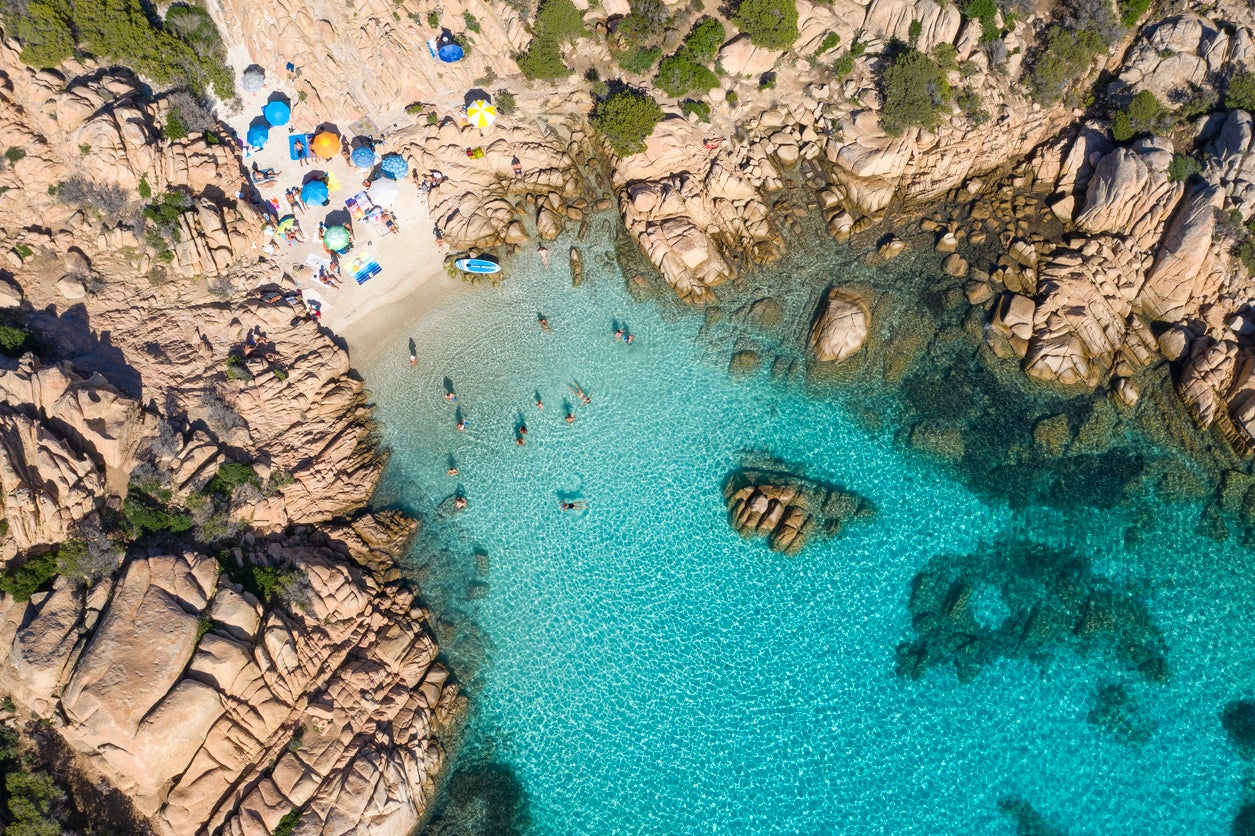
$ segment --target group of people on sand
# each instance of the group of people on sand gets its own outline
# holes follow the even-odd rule
[[[458,432],[466,432],[470,424],[470,419],[463,414],[453,383],[447,380],[442,395],[445,402],[454,405],[457,409],[455,421],[455,427]],[[586,406],[591,405],[591,396],[576,380],[567,385],[578,403]],[[514,439],[517,446],[522,447],[526,445],[529,429],[525,421],[521,417],[514,427]],[[559,502],[560,511],[580,510],[586,506],[586,502],[582,500],[568,501],[564,500]],[[537,314],[537,322],[544,332],[551,333],[553,329],[543,312]],[[568,424],[572,424],[576,421],[575,407],[568,403],[566,413],[563,420]],[[539,413],[545,409],[542,393],[537,389],[534,394],[534,404]],[[467,504],[466,498],[459,493],[454,498],[454,510],[463,510]],[[418,361],[416,349],[411,340],[410,349],[410,365],[415,368]],[[459,476],[459,471],[451,457],[450,465],[445,474],[451,477]]]

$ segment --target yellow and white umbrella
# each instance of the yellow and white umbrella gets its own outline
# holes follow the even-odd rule
[[[476,99],[467,109],[467,117],[471,124],[481,129],[486,128],[493,124],[497,118],[497,112],[494,105],[484,99]]]

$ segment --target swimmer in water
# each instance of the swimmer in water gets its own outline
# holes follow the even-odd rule
[[[582,501],[569,502],[565,501],[560,501],[560,510],[565,511],[576,510],[584,508],[586,503]]]
[[[548,248],[542,244],[538,246],[537,253],[545,267],[548,268],[549,264],[548,253]]]
[[[457,398],[455,393],[451,391],[444,392],[444,399],[448,402],[455,403],[457,402]]]
[[[519,433],[516,437],[516,446],[525,446],[526,440],[524,436]]]
[[[544,406],[543,401],[538,392],[535,399],[536,408],[541,411],[544,411]]]
[[[591,398],[577,383],[573,383],[568,386],[582,401],[586,405],[591,404]]]
[[[467,501],[465,497],[458,495],[460,496],[455,497],[454,504],[455,510],[461,511],[467,507]]]
[[[568,412],[564,419],[568,424],[572,424],[576,420],[575,416],[573,412]]]
[[[457,422],[456,426],[458,431],[464,432],[468,424],[468,419],[462,419]]]
[[[459,470],[455,467],[451,467],[447,470],[446,475],[450,477],[459,475]]]
[[[625,339],[625,341],[628,345],[632,343],[634,339],[634,335],[629,333]]]
[[[528,432],[528,427],[524,424],[520,424],[518,431],[520,435],[526,435]]]
[[[551,332],[551,328],[547,319],[541,315],[538,319],[539,324],[543,331],[547,333]]]
[[[622,329],[617,329],[614,334],[615,341],[622,339],[623,333]]]

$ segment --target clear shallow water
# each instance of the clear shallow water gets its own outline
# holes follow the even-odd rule
[[[554,257],[552,271],[517,264],[501,288],[476,288],[412,328],[422,363],[410,369],[403,335],[395,352],[365,371],[393,457],[380,496],[427,518],[410,569],[443,620],[443,646],[471,689],[476,708],[463,761],[487,758],[512,770],[525,794],[529,830],[539,833],[1016,833],[1017,821],[999,810],[1000,799],[1020,798],[1061,831],[1075,833],[1227,833],[1242,797],[1244,767],[1217,720],[1225,702],[1255,692],[1254,581],[1245,549],[1194,535],[1198,506],[1013,510],[976,494],[894,440],[892,415],[876,433],[846,412],[867,404],[826,397],[761,373],[742,380],[728,376],[726,348],[742,339],[737,323],[711,324],[668,303],[633,303],[619,274],[589,245],[584,287],[572,290],[564,258]],[[912,635],[908,603],[913,578],[936,555],[967,554],[1010,536],[1076,550],[1147,605],[1166,642],[1173,676],[1163,684],[1131,677],[1107,655],[1060,651],[1042,665],[1007,659],[986,667],[973,682],[958,682],[953,667],[933,669],[919,682],[895,674],[895,648]],[[721,485],[746,456],[766,452],[871,498],[879,514],[790,560],[737,537],[727,525]],[[1151,737],[1133,746],[1087,720],[1099,682],[1125,682]],[[786,291],[786,329],[803,327],[820,285]],[[573,379],[593,395],[571,426],[562,420]],[[455,430],[455,408],[440,397],[448,375],[469,428]],[[637,335],[631,347],[611,339],[616,319]],[[586,512],[561,513],[558,498],[587,500]],[[470,507],[454,515],[449,497],[460,488]],[[520,418],[531,430],[522,449],[512,439]],[[976,607],[990,617],[1001,608],[995,595]],[[833,275],[856,275],[862,267],[829,265]],[[540,310],[555,330],[547,335],[535,323]],[[1130,525],[1146,534],[1126,548]],[[452,455],[461,475],[445,476]]]

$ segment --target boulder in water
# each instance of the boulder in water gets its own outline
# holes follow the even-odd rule
[[[828,293],[811,329],[810,340],[816,359],[822,362],[839,362],[851,356],[861,348],[869,334],[870,312],[866,302],[857,294],[838,288],[833,288]]]
[[[757,536],[766,538],[771,549],[791,556],[797,554],[813,539],[836,535],[846,521],[874,513],[874,507],[864,498],[836,486],[805,478],[784,470],[762,470],[747,468],[734,472],[723,488],[729,511],[729,523],[737,533],[746,538]]]

